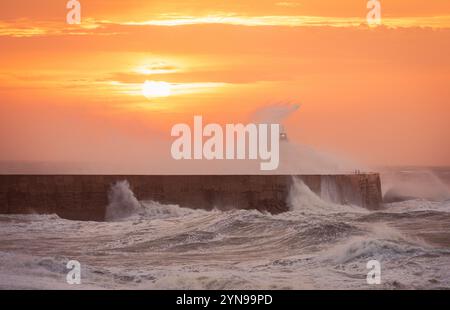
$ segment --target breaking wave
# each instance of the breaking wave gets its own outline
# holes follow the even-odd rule
[[[108,196],[109,203],[106,209],[105,220],[107,221],[111,221],[124,219],[139,213],[141,211],[142,207],[141,203],[137,199],[131,189],[129,182],[125,180],[126,181],[120,181],[113,185],[110,190]]]
[[[323,199],[310,190],[301,180],[295,179],[289,198],[290,212],[274,215],[253,210],[206,211],[182,208],[176,205],[167,205],[152,201],[138,201],[128,182],[124,181],[113,185],[109,193],[108,222],[83,222],[63,220],[53,215],[16,215],[0,216],[0,243],[14,233],[16,243],[5,252],[0,252],[0,287],[64,288],[65,262],[71,259],[78,259],[84,265],[83,288],[201,289],[226,289],[373,288],[366,283],[366,263],[370,260],[379,260],[382,267],[382,288],[450,288],[449,201],[438,202],[419,200],[389,204],[382,211],[374,212],[350,205],[339,205],[331,202],[333,193],[331,186]]]

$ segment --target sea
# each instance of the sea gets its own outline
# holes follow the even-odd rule
[[[223,289],[230,290],[271,289],[370,289],[450,289],[450,168],[432,168],[402,167],[382,170],[383,191],[386,201],[380,211],[370,211],[353,205],[339,205],[318,196],[299,180],[295,180],[289,199],[290,211],[276,215],[247,210],[209,211],[181,208],[176,205],[166,205],[153,201],[138,201],[126,180],[112,189],[107,222],[72,221],[61,218],[54,214],[40,215],[0,215],[0,289]],[[378,283],[368,280],[374,275],[370,261],[379,262]],[[74,265],[67,264],[74,261],[79,265],[79,283],[73,283]],[[131,206],[135,212],[124,216],[119,208]],[[113,197],[121,197],[119,203]]]

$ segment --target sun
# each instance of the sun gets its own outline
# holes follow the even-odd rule
[[[156,81],[145,81],[145,82],[142,87],[142,94],[147,98],[163,97],[167,97],[171,95],[171,84],[167,83],[168,82]]]

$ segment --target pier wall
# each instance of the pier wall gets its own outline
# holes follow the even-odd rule
[[[275,213],[289,211],[289,193],[293,183],[293,176],[284,175],[131,175],[0,175],[0,214],[26,214],[30,213],[47,214],[56,214],[63,218],[77,220],[103,221],[108,203],[108,190],[118,181],[127,180],[136,196],[140,200],[152,200],[165,204],[176,204],[184,207],[210,210],[214,208],[225,210],[234,208],[243,209],[253,209]],[[370,209],[378,209],[381,205],[382,199],[380,178],[378,174],[350,174],[348,175],[308,175],[298,176],[311,190],[324,199],[341,204],[353,204]]]

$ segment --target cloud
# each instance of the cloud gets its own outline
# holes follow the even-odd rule
[[[224,69],[198,71],[194,70],[170,73],[150,74],[145,74],[133,72],[117,72],[109,74],[103,78],[99,79],[99,81],[116,81],[122,83],[141,83],[149,79],[150,75],[152,79],[157,80],[170,81],[176,83],[186,83],[190,82],[203,83],[216,83],[239,84],[245,84],[261,82],[282,81],[292,80],[295,76],[295,74],[282,70],[274,72],[273,67],[261,68],[249,68],[245,70],[241,67],[239,68],[226,70]]]
[[[301,6],[301,4],[297,2],[291,2],[285,1],[283,2],[277,2],[275,5],[283,7],[296,7]]]
[[[114,35],[130,33],[148,27],[176,27],[192,25],[228,25],[248,27],[344,27],[365,27],[367,23],[364,16],[358,17],[307,16],[295,15],[271,15],[249,16],[232,13],[219,13],[213,14],[196,16],[172,14],[163,14],[152,19],[136,21],[130,20],[103,20],[85,17],[80,25],[69,25],[63,22],[51,21],[39,21],[21,18],[16,20],[0,21],[0,37],[17,37],[62,36],[83,36]],[[419,28],[450,29],[450,15],[436,16],[400,17],[382,17],[382,25],[388,28]]]
[[[310,16],[292,15],[278,15],[249,16],[228,13],[224,14],[216,14],[201,16],[164,15],[163,18],[141,21],[133,21],[115,22],[118,24],[136,26],[176,26],[206,24],[223,24],[253,27],[276,26],[299,27],[359,27],[367,24],[365,16],[357,17]],[[382,18],[382,24],[387,27],[392,28],[426,27],[435,28],[450,28],[450,16],[433,16],[429,17],[396,17]]]
[[[15,19],[17,20],[0,21],[0,37],[26,38],[27,37],[58,36],[74,35],[79,36],[83,35],[87,36],[92,35],[114,35],[119,33],[113,31],[101,23],[91,19],[84,19],[82,24],[78,25],[69,25],[64,22],[50,21],[39,21],[27,19]]]

